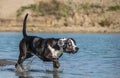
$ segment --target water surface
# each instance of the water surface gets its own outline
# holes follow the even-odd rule
[[[41,78],[120,78],[120,34],[32,34],[28,33],[31,35],[36,35],[45,38],[53,37],[56,38],[73,38],[76,40],[77,44],[80,49],[79,52],[73,55],[64,53],[62,57],[60,59],[61,66],[58,70],[54,70],[52,67],[52,63],[43,62],[39,59],[37,57],[30,58],[32,59],[34,58],[34,60],[32,64],[29,72],[21,73],[17,73],[15,70],[14,65],[7,66],[3,67],[0,67],[0,78]],[[22,34],[20,33],[0,33],[0,59],[7,59],[11,61],[17,61],[19,53],[19,49],[18,48],[19,42],[22,38]],[[30,61],[28,60],[25,63]]]

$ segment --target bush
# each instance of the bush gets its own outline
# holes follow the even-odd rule
[[[117,5],[113,6],[108,7],[108,9],[106,10],[111,11],[115,11],[120,10],[120,5]]]
[[[40,2],[38,6],[36,8],[36,5],[34,4],[28,6],[24,6],[20,8],[17,12],[17,17],[21,15],[26,9],[29,9],[38,14],[42,16],[47,15],[53,15],[57,18],[66,17],[68,16],[70,11],[71,11],[70,7],[63,3],[59,2],[55,0],[50,1],[52,2]]]
[[[98,4],[95,4],[85,3],[80,5],[82,9],[87,10],[89,10],[93,8],[101,8],[103,7]]]
[[[108,19],[105,19],[101,20],[99,24],[103,27],[108,26],[110,26],[110,21]]]
[[[23,6],[19,9],[17,11],[17,17],[20,17],[18,16],[22,15],[23,12],[28,9],[35,10],[36,10],[35,7],[35,5],[32,5],[32,4],[28,6]]]

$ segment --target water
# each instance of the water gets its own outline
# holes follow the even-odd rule
[[[79,52],[73,55],[74,54],[68,54],[64,53],[62,57],[60,59],[61,66],[58,70],[54,70],[52,67],[52,63],[43,62],[36,57],[31,58],[32,59],[34,58],[30,70],[27,72],[21,73],[17,73],[15,70],[14,65],[7,66],[3,67],[0,67],[0,78],[120,78],[120,34],[32,34],[30,35],[35,35],[46,38],[50,37],[61,38],[67,37],[67,38],[71,37],[75,39],[79,48],[80,48]],[[22,35],[21,33],[0,33],[0,59],[6,59],[17,62],[18,57],[19,53],[18,46],[20,39],[21,41]],[[29,59],[28,61],[25,62],[29,62]]]

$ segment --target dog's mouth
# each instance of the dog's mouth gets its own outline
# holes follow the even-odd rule
[[[79,48],[77,46],[74,50],[72,49],[66,49],[65,53],[66,52],[67,53],[74,54],[78,52]]]

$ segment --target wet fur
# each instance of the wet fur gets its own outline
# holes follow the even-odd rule
[[[58,61],[58,58],[52,58],[52,55],[48,47],[48,45],[49,45],[54,48],[54,49],[59,50],[60,48],[57,43],[58,43],[58,40],[60,39],[54,38],[49,38],[45,39],[40,37],[34,36],[28,36],[26,33],[26,20],[28,15],[27,13],[24,19],[23,26],[23,38],[20,42],[19,47],[20,52],[18,60],[16,65],[15,66],[16,68],[19,64],[22,68],[23,67],[22,64],[25,60],[33,56],[34,55],[38,56],[38,57],[44,61],[50,61],[55,62],[52,64],[54,64],[53,66],[58,68],[60,65]]]
[[[60,67],[59,58],[62,56],[63,52],[67,52],[67,49],[69,54],[70,53],[72,52],[75,53],[79,50],[78,49],[75,44],[76,44],[74,40],[70,38],[71,39],[67,39],[53,38],[44,38],[46,39],[36,36],[28,36],[26,32],[26,22],[28,15],[27,13],[26,15],[23,22],[23,29],[22,34],[23,32],[23,38],[20,42],[19,47],[20,52],[18,60],[15,66],[17,69],[17,66],[22,66],[20,67],[24,69],[24,66],[23,68],[22,64],[26,59],[30,58],[35,55],[39,57],[41,60],[46,61],[53,62],[53,66],[54,68],[58,68]],[[68,41],[68,42],[72,40],[75,46],[75,51],[70,50],[72,49],[69,50],[68,51],[69,47],[69,45],[68,47],[66,42]],[[55,56],[55,58],[52,56],[54,55],[58,55],[57,57]],[[58,54],[51,54],[55,52],[56,53]],[[53,52],[51,51],[55,51]]]

